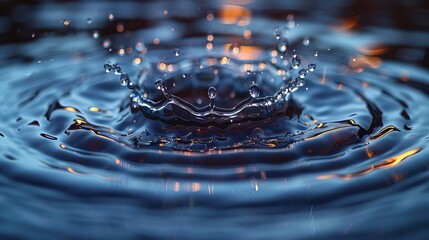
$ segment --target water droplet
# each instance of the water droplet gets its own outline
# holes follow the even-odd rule
[[[298,74],[298,75],[300,79],[304,79],[305,78],[307,74],[307,70],[303,69],[301,69]]]
[[[301,61],[298,55],[294,55],[292,59],[292,65],[293,69],[298,69],[301,63]]]
[[[317,50],[314,54],[315,57],[318,57],[318,52]]]
[[[132,81],[128,81],[127,87],[132,90],[133,89],[136,87],[134,83]]]
[[[86,19],[87,24],[92,24],[93,21],[92,18],[87,18],[87,21]]]
[[[312,64],[314,63],[308,65],[308,69],[310,72],[314,72],[316,68],[316,64]]]
[[[279,40],[281,36],[281,30],[278,28],[276,28],[276,30],[275,28],[273,32],[275,39]]]
[[[113,21],[115,17],[114,17],[113,13],[109,13],[108,16],[109,21]]]
[[[144,50],[145,48],[145,44],[142,42],[137,42],[135,46],[135,49],[140,52]]]
[[[121,68],[119,64],[118,63],[114,63],[112,66],[112,69],[115,75],[120,75],[121,73]]]
[[[217,94],[217,91],[215,87],[210,87],[208,90],[208,96],[211,100],[212,99],[216,98]]]
[[[155,84],[155,88],[158,90],[162,90],[165,89],[165,82],[161,79],[157,79],[159,80],[156,80]]]
[[[174,54],[176,57],[180,55],[180,50],[178,49],[174,49]]]
[[[70,24],[70,20],[69,19],[65,19],[61,21],[64,26],[68,26]]]
[[[118,51],[118,55],[120,56],[124,56],[125,54],[125,49],[121,47],[120,47]]]
[[[288,50],[289,46],[288,42],[286,41],[282,41],[280,44],[279,42],[278,49],[280,52],[286,52]]]
[[[109,39],[105,39],[103,42],[103,47],[105,48],[109,48],[111,45],[111,41]]]
[[[260,93],[260,89],[259,86],[260,85],[254,84],[253,83],[249,89],[250,96],[253,98],[255,98],[259,97]]]
[[[95,30],[95,31],[92,32],[92,36],[94,39],[98,39],[99,37],[99,32]]]
[[[112,69],[112,65],[110,63],[106,63],[105,65],[104,63],[104,69],[106,73],[109,73]]]
[[[127,86],[130,82],[128,74],[124,73],[122,73],[120,77],[120,84],[123,86]]]
[[[307,37],[306,36],[303,40],[303,45],[305,46],[309,46],[310,42],[310,39]]]

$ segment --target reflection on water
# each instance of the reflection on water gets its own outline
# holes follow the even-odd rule
[[[429,10],[426,3],[383,3],[379,1],[350,1],[346,2],[229,0],[216,2],[187,1],[169,2],[163,1],[60,2],[40,1],[32,3],[4,2],[0,12],[0,56],[2,83],[0,98],[0,211],[0,239],[302,239],[380,239],[427,239],[428,161],[427,157],[428,125],[428,23],[424,18]]]

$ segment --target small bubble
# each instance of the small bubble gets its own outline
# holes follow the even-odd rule
[[[318,57],[318,52],[317,50],[314,54],[315,57]]]
[[[137,42],[135,46],[135,49],[140,52],[144,50],[145,48],[145,44],[142,42]]]
[[[308,67],[308,71],[313,72],[314,72],[316,68],[316,64],[312,63],[313,64],[309,64]]]
[[[305,46],[309,46],[310,42],[310,39],[307,37],[306,36],[303,40],[303,45]]]
[[[155,84],[155,88],[158,90],[162,90],[165,89],[165,82],[161,79],[157,79],[159,80],[156,80]]]
[[[294,55],[292,59],[292,65],[293,69],[298,69],[301,63],[301,61],[298,55]]]
[[[92,32],[92,36],[94,39],[98,39],[99,37],[99,32],[95,30],[95,31]]]
[[[133,82],[129,81],[127,85],[128,88],[132,90],[133,89],[135,88],[135,84]]]
[[[126,86],[129,85],[130,81],[128,74],[124,73],[123,72],[120,76],[120,83],[122,86]]]
[[[282,41],[278,46],[278,50],[281,52],[286,52],[288,50],[289,46],[288,42],[286,41]]]
[[[125,49],[124,48],[120,48],[118,51],[118,55],[120,56],[124,56],[125,54]]]
[[[109,39],[105,39],[103,42],[103,47],[105,48],[109,48],[111,45],[111,41]]]
[[[202,99],[197,99],[197,103],[200,104],[202,104],[203,100],[202,102]]]
[[[132,102],[131,104],[131,108],[136,109],[138,109],[138,104],[136,102]]]
[[[92,18],[87,18],[87,21],[86,19],[87,24],[92,24],[93,20]]]
[[[65,19],[61,21],[64,26],[68,26],[70,24],[70,20],[69,19]]]
[[[112,69],[115,75],[120,75],[121,73],[121,68],[119,64],[118,63],[114,63],[112,66]]]
[[[108,19],[109,21],[113,21],[115,17],[114,17],[113,13],[109,13],[108,15]]]
[[[180,54],[180,50],[178,49],[174,49],[174,54],[177,58]]]
[[[304,79],[305,78],[307,74],[307,70],[303,69],[301,69],[298,74],[298,75],[300,79]]]
[[[112,65],[110,63],[106,63],[105,65],[104,63],[104,69],[106,73],[107,73],[111,72],[112,68]]]
[[[255,98],[259,97],[260,93],[260,89],[259,86],[260,85],[254,84],[253,83],[249,89],[250,96],[253,98]]]
[[[279,40],[281,36],[281,30],[279,28],[275,28],[277,29],[274,29],[273,34],[275,38],[275,39]]]
[[[217,91],[215,87],[210,87],[208,90],[208,96],[211,100],[212,99],[216,98],[217,94]]]

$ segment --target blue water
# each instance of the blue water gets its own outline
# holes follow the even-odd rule
[[[429,11],[424,4],[347,1],[318,2],[314,1],[244,1],[230,0],[225,2],[171,1],[71,2],[3,3],[0,21],[0,239],[428,239],[429,164],[428,155],[429,128],[427,124],[429,97],[428,61],[429,35],[424,17]],[[206,90],[215,84],[218,91],[214,102],[221,107],[231,107],[249,96],[248,89],[257,75],[262,97],[272,94],[279,81],[276,71],[254,71],[250,74],[234,63],[276,65],[281,59],[274,28],[292,23],[296,26],[286,35],[291,47],[301,58],[303,67],[315,62],[316,70],[307,74],[304,85],[291,94],[286,107],[263,117],[244,117],[239,121],[192,121],[185,117],[159,118],[132,106],[129,89],[120,85],[118,76],[104,72],[103,64],[118,62],[125,73],[154,100],[163,97],[152,84],[159,78],[165,79],[170,92],[200,107],[211,104]],[[223,56],[230,58],[225,65]]]

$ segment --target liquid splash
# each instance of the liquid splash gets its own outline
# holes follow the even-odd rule
[[[0,239],[87,239],[219,239],[284,239],[403,238],[426,239],[428,166],[427,155],[428,76],[424,54],[429,37],[423,31],[379,26],[392,13],[381,7],[364,15],[337,22],[337,18],[354,9],[353,3],[308,6],[297,2],[270,3],[277,9],[262,8],[259,1],[230,1],[216,9],[212,3],[188,2],[171,3],[175,8],[164,8],[161,2],[120,2],[121,9],[102,3],[49,3],[39,8],[19,8],[9,14],[29,9],[35,12],[18,16],[44,16],[32,19],[31,31],[22,26],[20,33],[8,32],[11,36],[26,36],[31,40],[1,45],[3,83],[0,98],[0,170],[0,201],[5,207],[0,215]],[[269,99],[287,88],[289,99],[281,98],[285,108],[275,109],[264,105]],[[248,104],[261,104],[235,115],[233,119],[218,114],[229,113],[243,101]],[[296,80],[306,82],[293,93],[288,87]],[[170,112],[150,112],[164,105],[172,107]],[[82,8],[81,19],[65,13]],[[52,13],[52,9],[64,9],[64,17]],[[297,16],[282,14],[292,9],[297,9]],[[97,7],[106,11],[90,12]],[[56,31],[47,33],[53,24]],[[176,104],[167,103],[174,97]]]

